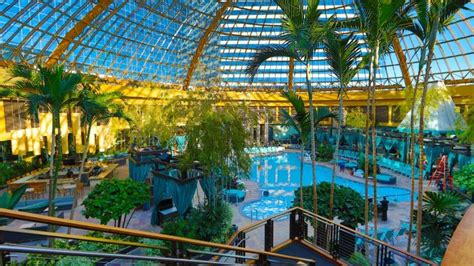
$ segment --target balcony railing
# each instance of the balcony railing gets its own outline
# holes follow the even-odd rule
[[[227,244],[236,246],[268,251],[276,251],[296,241],[304,245],[337,264],[357,264],[355,261],[356,257],[361,258],[371,265],[390,265],[394,264],[403,265],[435,265],[433,262],[407,252],[399,248],[359,232],[343,225],[337,224],[332,221],[303,209],[296,207],[286,211],[245,227],[236,232],[229,240]],[[239,250],[236,254],[244,257],[247,254]],[[236,262],[242,262],[238,258]]]
[[[68,227],[85,230],[125,236],[136,240],[115,240],[97,237],[60,233],[19,229],[4,227],[0,229],[0,265],[4,265],[12,258],[12,253],[35,254],[45,254],[51,256],[72,256],[125,261],[132,264],[138,261],[150,261],[176,264],[183,263],[228,264],[233,264],[230,259],[243,263],[256,262],[265,264],[274,258],[311,265],[315,265],[315,260],[292,256],[267,251],[210,242],[162,234],[130,229],[121,228],[53,217],[10,210],[0,208],[0,217],[45,224],[60,227]],[[39,247],[30,243],[32,245],[17,245],[16,241],[7,241],[8,237],[16,234],[52,239],[65,239],[114,244],[134,249],[141,248],[160,250],[163,256],[148,256],[142,255],[106,253],[97,251],[89,252],[75,250],[59,249]],[[170,244],[166,246],[151,245],[138,242],[138,238],[156,239]],[[205,248],[205,251],[185,248],[191,246]],[[216,260],[210,260],[213,256]],[[219,254],[219,250],[224,251]]]

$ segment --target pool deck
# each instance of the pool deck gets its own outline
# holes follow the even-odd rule
[[[391,229],[398,230],[401,225],[401,221],[408,221],[410,205],[409,202],[389,202],[388,221],[381,221],[380,217],[377,224],[379,229]],[[262,192],[257,183],[250,180],[244,180],[245,186],[246,184],[247,194],[245,200],[240,203],[232,205],[234,215],[233,219],[233,223],[240,227],[247,225],[256,221],[248,218],[241,213],[240,208],[244,205],[253,201],[258,200],[262,197]],[[381,168],[382,173],[392,175],[397,178],[397,185],[377,184],[377,186],[394,187],[399,187],[411,190],[411,179],[393,172],[387,169]],[[350,175],[348,171],[341,172],[336,166],[337,175],[350,180],[363,183],[363,179]],[[288,230],[283,226],[280,228],[286,230],[275,230],[275,239],[283,239],[288,236]],[[406,249],[407,241],[407,236],[402,236],[397,241],[395,245]],[[262,242],[260,243],[251,243],[251,246],[260,247],[263,243],[263,234],[260,234],[262,237],[259,241],[255,238],[250,239],[251,242]],[[332,164],[327,162],[317,162],[317,166],[324,166],[332,169]],[[424,190],[433,190],[433,187],[428,187],[428,181],[424,180]],[[415,190],[418,191],[418,180],[415,180]],[[287,150],[287,152],[300,152],[297,150]],[[369,180],[370,185],[374,184],[373,180]],[[277,223],[274,228],[278,228]],[[277,222],[281,224],[285,222]]]

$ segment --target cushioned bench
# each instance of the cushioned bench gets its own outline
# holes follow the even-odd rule
[[[39,199],[37,200],[29,200],[21,201],[16,205],[16,209],[20,211],[23,211],[33,213],[42,213],[48,206],[48,199]],[[61,197],[54,200],[55,204],[56,210],[61,211],[66,210],[70,210],[72,207],[74,198],[72,197]]]
[[[377,182],[384,184],[396,184],[396,178],[393,176],[386,174],[377,174]]]

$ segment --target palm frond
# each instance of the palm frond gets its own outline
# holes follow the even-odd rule
[[[282,9],[284,16],[282,17],[287,19],[285,23],[289,23],[299,27],[303,25],[304,19],[304,9],[303,2],[300,0],[275,0],[275,3]]]
[[[253,59],[249,64],[246,70],[246,74],[250,76],[252,82],[259,68],[264,62],[270,58],[275,57],[287,57],[292,58],[298,61],[302,61],[296,52],[296,51],[291,49],[287,46],[279,45],[275,45],[273,46],[268,46],[262,49],[256,53]]]
[[[358,71],[357,65],[359,60],[361,60],[361,49],[357,39],[351,34],[346,37],[342,37],[333,31],[329,31],[326,35],[324,43],[324,50],[332,73],[337,77],[341,84],[341,89],[339,92],[339,96],[343,93],[344,87],[347,86]]]
[[[282,96],[290,102],[291,104],[295,109],[297,115],[299,114],[301,115],[306,113],[306,111],[303,99],[296,93],[292,91],[288,91],[286,92],[282,92]]]
[[[321,107],[319,108],[315,108],[313,109],[314,121],[315,126],[317,126],[324,120],[330,118],[336,118],[339,116],[335,113],[330,111],[328,107]]]
[[[281,113],[283,120],[283,126],[286,128],[294,128],[297,132],[297,133],[301,135],[301,132],[300,127],[297,121],[289,114],[287,110],[283,109],[282,108]]]
[[[440,18],[440,24],[443,26],[439,28],[441,30],[451,23],[454,18],[455,14],[460,10],[462,9],[471,11],[473,11],[465,6],[471,1],[469,0],[452,0],[450,1],[446,1],[444,8],[442,10]]]

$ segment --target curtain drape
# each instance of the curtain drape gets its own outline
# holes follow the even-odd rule
[[[151,218],[151,224],[154,225],[158,224],[157,207],[157,205],[160,201],[168,196],[166,189],[167,185],[166,186],[167,180],[158,176],[154,176],[153,179],[153,200],[152,204],[153,206],[153,210]]]
[[[129,170],[130,178],[138,182],[145,182],[146,179],[151,169],[152,165],[150,164],[136,164],[130,161],[129,162]]]
[[[197,185],[197,179],[192,180],[185,183],[179,183],[174,180],[170,180],[167,183],[169,192],[173,200],[174,205],[177,209],[180,216],[183,216],[192,204],[192,200],[196,191]]]
[[[204,177],[199,181],[205,195],[209,202],[213,201],[213,199],[215,199],[217,192],[217,190],[215,182],[215,178],[212,176],[206,176],[208,177]]]

